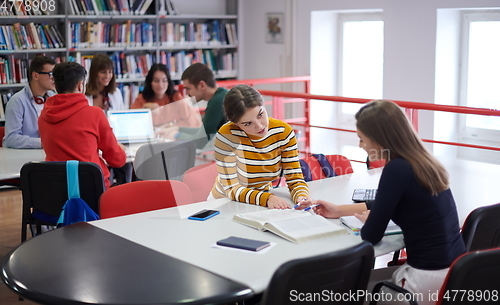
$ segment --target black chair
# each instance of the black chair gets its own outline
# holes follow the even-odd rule
[[[467,217],[462,228],[462,234],[467,251],[473,251],[489,249],[500,247],[500,203],[492,205],[480,207],[472,211]]]
[[[469,252],[457,258],[450,267],[446,278],[438,294],[438,300],[437,305],[444,305],[451,304],[455,305],[482,304],[498,304],[499,300],[498,290],[500,286],[500,248],[488,250]],[[372,293],[378,293],[383,286],[388,287],[398,292],[407,294],[411,296],[410,292],[389,282],[380,282],[375,287]],[[369,305],[378,304],[374,300]],[[415,300],[409,304],[418,304]]]
[[[66,167],[66,162],[30,162],[23,165],[20,172],[21,178],[21,187],[23,203],[22,218],[21,242],[25,241],[27,237],[27,226],[36,225],[36,234],[41,234],[41,225],[55,226],[63,206],[68,199]],[[79,162],[79,174],[80,196],[97,214],[99,212],[98,203],[100,197],[104,190],[104,184],[102,171],[97,164],[90,162]],[[31,235],[35,236],[33,230]],[[39,215],[44,217],[37,217]]]
[[[267,289],[264,293],[261,304],[272,305],[295,304],[315,304],[311,300],[300,302],[298,297],[298,293],[318,293],[321,295],[323,291],[328,291],[328,293],[349,293],[366,290],[371,270],[373,266],[374,251],[372,245],[366,241],[353,247],[340,251],[317,256],[299,259],[288,262],[279,267],[273,276]],[[341,304],[363,304],[364,298],[342,301]],[[315,303],[322,303],[320,300]]]
[[[498,304],[500,299],[498,292],[500,285],[500,248],[473,252],[468,252],[455,260],[450,269],[440,292],[440,299],[437,304],[452,304],[456,305],[467,304]],[[474,293],[471,299],[470,293]]]
[[[194,166],[196,150],[195,142],[189,141],[175,141],[173,142],[165,142],[145,144],[139,148],[135,156],[134,163],[135,177],[139,180],[176,180],[181,181],[185,171]]]

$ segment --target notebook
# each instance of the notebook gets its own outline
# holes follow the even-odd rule
[[[363,222],[354,216],[341,216],[340,219],[341,223],[348,227],[357,235],[359,235],[360,231],[364,224]],[[390,220],[384,234],[385,235],[402,234],[402,232],[401,228],[397,225],[391,220]]]
[[[107,116],[116,138],[121,143],[137,143],[155,141],[156,139],[153,127],[151,109],[129,109],[127,110],[108,110]]]
[[[256,240],[238,237],[232,236],[231,237],[221,240],[217,241],[217,245],[236,248],[241,249],[252,251],[259,251],[271,245],[270,244],[269,242],[268,242]]]

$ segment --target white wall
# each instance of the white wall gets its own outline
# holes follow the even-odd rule
[[[384,98],[389,99],[433,103],[449,104],[456,99],[456,95],[449,83],[436,82],[436,73],[441,74],[444,67],[457,59],[455,54],[447,62],[436,66],[436,58],[442,59],[443,54],[436,54],[436,47],[443,49],[442,37],[447,37],[443,31],[437,31],[438,21],[438,9],[471,9],[475,8],[500,7],[500,0],[431,0],[409,1],[387,0],[278,0],[269,1],[259,0],[248,1],[240,0],[241,24],[244,47],[244,55],[241,59],[243,78],[310,75],[314,78],[310,63],[311,54],[311,17],[313,12],[348,10],[370,10],[379,9],[383,10],[385,44],[384,65]],[[286,31],[293,31],[293,35],[286,37],[285,45],[273,45],[265,43],[265,13],[281,11],[287,14]],[[434,113],[421,111],[419,119],[420,135],[425,138],[434,138]],[[323,85],[319,86],[313,85],[313,93],[323,93],[330,90]],[[436,91],[436,85],[449,86],[445,89]],[[291,66],[285,68],[289,56],[291,56]],[[325,64],[324,69],[334,69]],[[336,93],[332,84],[332,94]],[[437,36],[441,40],[437,44]],[[447,17],[445,12],[441,16]],[[327,34],[324,39],[329,39]],[[449,42],[455,44],[455,40]]]

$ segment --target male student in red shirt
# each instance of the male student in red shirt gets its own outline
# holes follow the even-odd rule
[[[75,160],[95,163],[99,165],[103,173],[106,188],[110,188],[109,171],[107,165],[114,167],[122,167],[126,161],[126,154],[122,147],[117,141],[106,117],[100,108],[89,105],[84,93],[86,72],[84,67],[75,62],[64,62],[56,65],[52,71],[56,90],[58,94],[47,99],[38,121],[42,146],[46,154],[46,161],[60,161]],[[99,151],[103,152],[101,158]]]

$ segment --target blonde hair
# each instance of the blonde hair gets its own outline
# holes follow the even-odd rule
[[[404,113],[395,102],[384,100],[376,100],[370,102],[364,106],[356,113],[355,117],[357,121],[356,126],[364,135],[384,148],[381,152],[382,158],[389,162],[393,159],[400,157],[407,160],[411,165],[416,177],[417,181],[434,195],[449,188],[449,177],[447,172],[443,165],[433,156],[426,149]]]

